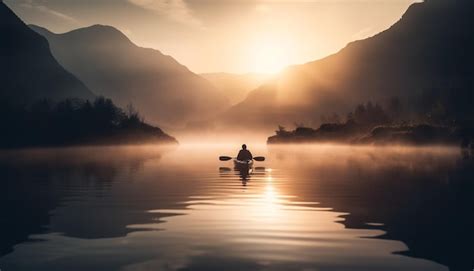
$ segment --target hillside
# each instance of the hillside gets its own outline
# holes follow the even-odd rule
[[[190,121],[198,121],[212,117],[228,108],[229,104],[227,99],[208,81],[193,73],[170,56],[165,55],[157,50],[138,47],[133,43],[120,31],[110,26],[95,25],[90,27],[78,29],[64,34],[55,34],[43,28],[32,26],[30,27],[47,38],[51,45],[53,54],[60,63],[78,77],[96,93],[111,98],[120,106],[125,106],[130,103],[137,107],[147,120],[168,127],[181,127]]]
[[[94,95],[85,85],[74,76],[63,68],[55,59],[51,53],[47,40],[33,31],[26,25],[0,0],[0,80],[2,83],[0,90],[0,98],[8,100],[10,102],[22,104],[45,98],[53,100],[59,100],[67,98],[74,98],[93,99]]]
[[[264,83],[267,80],[272,76],[268,74],[251,73],[243,74],[221,73],[206,73],[200,75],[212,83],[221,93],[227,97],[232,105],[234,105],[244,100],[248,94],[248,93]]]
[[[445,118],[457,119],[462,118],[473,119],[474,114],[472,109],[473,93],[474,29],[474,2],[465,0],[452,1],[444,0],[432,0],[411,5],[402,18],[389,29],[370,38],[353,42],[337,53],[320,60],[287,68],[279,77],[251,92],[246,100],[230,109],[221,119],[223,123],[242,124],[255,127],[275,127],[279,124],[288,125],[295,122],[316,125],[322,114],[345,114],[356,104],[368,101],[383,103],[396,96],[403,105],[405,116],[411,118],[431,114],[433,110],[441,111]]]

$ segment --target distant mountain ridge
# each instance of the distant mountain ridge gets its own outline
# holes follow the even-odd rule
[[[171,57],[163,54],[157,50],[138,47],[127,38],[123,33],[111,26],[95,25],[94,26],[78,29],[62,34],[55,34],[43,28],[36,26],[29,26],[34,30],[47,38],[50,43],[53,54],[60,63],[84,82],[96,93],[111,98],[123,107],[132,102],[149,121],[170,127],[183,127],[189,122],[198,121],[210,118],[220,113],[229,107],[229,101],[211,83],[190,71]]]
[[[344,113],[357,104],[369,100],[381,102],[392,97],[398,97],[404,105],[407,114],[416,114],[440,102],[444,110],[458,116],[472,114],[474,67],[474,1],[464,0],[431,0],[426,2],[412,4],[400,20],[387,30],[367,39],[353,42],[337,53],[323,59],[287,68],[279,77],[251,92],[246,100],[226,112],[222,118],[223,122],[257,127],[263,125],[274,126],[278,124],[289,125],[295,122],[310,124],[322,115],[334,112]]]
[[[0,0],[0,79],[1,83],[0,94],[0,98],[5,99],[11,102],[23,104],[32,102],[39,99],[61,100],[67,98],[72,98],[93,99],[95,95],[80,81],[73,75],[67,71],[55,60],[50,51],[49,45],[46,39],[33,31],[25,24]]]
[[[273,76],[269,74],[254,73],[240,74],[226,73],[222,72],[220,73],[205,73],[200,75],[212,83],[216,88],[220,90],[222,94],[226,96],[230,101],[232,105],[234,105],[244,100],[248,94],[248,93],[264,83],[267,80]]]

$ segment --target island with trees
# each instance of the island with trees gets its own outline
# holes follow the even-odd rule
[[[369,102],[365,104],[360,104],[344,118],[335,113],[329,116],[321,116],[321,125],[316,129],[307,127],[303,124],[297,124],[294,130],[288,131],[284,126],[279,126],[275,135],[268,138],[267,144],[282,144],[328,142],[355,144],[366,144],[385,145],[390,144],[431,145],[435,144],[460,145],[464,147],[473,147],[473,129],[469,121],[457,118],[450,118],[440,113],[440,105],[435,106],[424,117],[409,122],[402,119],[400,111],[401,106],[397,99],[391,101],[390,106],[386,109],[380,105]]]
[[[118,107],[109,99],[102,97],[97,97],[94,101],[79,99],[66,99],[59,102],[55,102],[46,99],[22,106],[4,101],[0,105],[0,120],[4,128],[0,134],[0,148],[10,148],[44,146],[94,145],[136,144],[177,143],[176,139],[163,132],[160,128],[147,124],[131,104],[124,110]]]

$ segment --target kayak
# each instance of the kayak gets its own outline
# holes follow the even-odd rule
[[[239,172],[240,175],[243,180],[246,180],[253,170],[253,160],[242,160],[234,159],[234,169]]]
[[[236,159],[232,160],[234,161],[234,166],[240,168],[250,168],[252,167],[254,162],[252,161],[254,160],[241,160]]]

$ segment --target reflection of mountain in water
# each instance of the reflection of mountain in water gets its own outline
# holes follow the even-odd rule
[[[344,225],[350,228],[367,228],[367,222],[376,221],[385,224],[381,228],[388,232],[379,238],[400,240],[407,244],[409,251],[401,253],[405,255],[433,260],[447,266],[452,270],[471,270],[474,266],[474,237],[473,228],[474,200],[473,196],[474,188],[472,181],[474,177],[474,161],[460,161],[455,167],[455,171],[440,169],[434,170],[427,176],[420,176],[418,172],[411,170],[390,170],[377,176],[370,176],[369,181],[377,182],[382,180],[387,184],[374,191],[364,185],[360,189],[367,189],[368,193],[362,194],[364,198],[356,205],[349,204],[345,207],[350,214],[345,217]],[[401,185],[400,182],[407,182]]]
[[[50,232],[61,232],[65,235],[82,238],[99,238],[119,236],[125,235],[133,230],[125,226],[133,223],[150,221],[152,215],[145,212],[149,207],[124,196],[122,208],[107,208],[110,193],[114,193],[114,186],[122,182],[128,182],[132,176],[139,174],[145,162],[160,160],[164,150],[155,148],[148,150],[135,147],[133,153],[128,147],[116,148],[88,148],[2,152],[0,156],[0,178],[2,182],[0,211],[3,215],[0,219],[2,225],[0,251],[0,256],[12,251],[12,246],[27,240],[29,235]],[[76,207],[75,212],[70,212],[66,218],[53,218],[55,213],[65,211],[65,202]],[[103,201],[102,205],[96,203]]]
[[[449,155],[436,154],[435,150],[430,156],[420,149],[409,155],[405,154],[399,155],[371,152],[357,156],[345,155],[336,162],[327,157],[327,162],[315,161],[311,169],[298,169],[306,174],[305,178],[315,179],[314,185],[302,188],[294,187],[302,198],[309,201],[316,198],[320,201],[322,207],[331,207],[334,211],[348,213],[340,223],[351,229],[381,229],[387,232],[380,239],[400,240],[405,243],[409,250],[400,253],[408,256],[432,260],[447,266],[452,270],[472,270],[474,266],[474,182],[474,160],[469,157],[461,159],[457,152]],[[276,152],[281,161],[286,161],[288,157],[283,153]],[[362,160],[359,156],[367,155]]]
[[[269,150],[266,171],[253,171],[246,187],[242,187],[240,173],[229,168],[216,172],[218,167],[226,165],[216,160],[212,149],[204,157],[201,148],[193,151],[187,149],[165,154],[165,150],[151,147],[92,148],[0,153],[0,177],[4,182],[0,193],[2,217],[1,255],[8,253],[15,244],[20,244],[14,252],[0,259],[3,268],[19,265],[18,269],[29,270],[34,266],[42,270],[53,266],[60,270],[104,270],[115,270],[134,263],[139,267],[164,266],[169,263],[176,263],[170,269],[182,270],[263,269],[262,260],[268,257],[273,260],[282,255],[291,262],[275,262],[274,269],[283,270],[306,267],[321,267],[325,270],[341,270],[341,265],[348,269],[356,261],[367,270],[401,270],[400,265],[413,270],[444,270],[443,266],[427,261],[389,255],[395,251],[405,255],[435,261],[456,270],[471,270],[473,265],[473,193],[474,161],[468,157],[463,160],[457,149],[441,148],[407,148],[317,147],[299,148],[278,146]],[[47,240],[37,244],[24,244],[29,238]],[[58,256],[57,260],[42,259],[45,254]],[[25,263],[20,262],[31,255],[36,257]],[[408,248],[400,243],[386,240],[401,240]],[[41,233],[62,233],[34,235]]]

